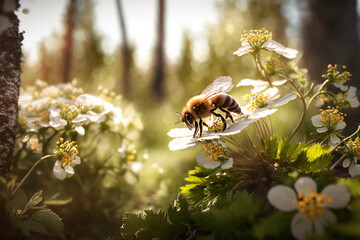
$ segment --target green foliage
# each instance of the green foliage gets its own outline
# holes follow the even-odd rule
[[[293,213],[280,212],[275,212],[275,213],[263,219],[262,219],[253,226],[252,230],[253,236],[257,239],[267,239],[271,237],[279,239],[288,239],[292,238],[288,230],[290,229],[290,223],[293,216]]]
[[[146,210],[142,213],[137,214],[127,213],[123,220],[123,225],[121,228],[122,235],[125,239],[129,240],[134,239],[178,239],[179,235],[183,234],[187,229],[186,225],[188,225],[190,220],[190,214],[188,211],[188,205],[185,199],[180,196],[176,202],[175,207],[169,206],[167,210],[161,210],[157,212],[150,210]]]
[[[59,216],[44,205],[39,205],[43,199],[42,195],[42,191],[36,192],[29,200],[26,194],[21,188],[16,193],[13,199],[9,200],[6,205],[6,210],[8,213],[10,222],[15,226],[21,229],[21,230],[24,235],[29,237],[33,233],[38,233],[49,236],[51,232],[57,235],[60,239],[65,239],[63,232],[63,224],[61,219]]]
[[[262,205],[260,200],[255,198],[253,194],[250,194],[245,191],[237,192],[234,196],[218,197],[213,205],[204,211],[202,212],[198,211],[193,214],[192,218],[199,227],[199,229],[204,231],[215,239],[233,239],[248,238],[251,234],[251,229],[248,227],[254,222],[255,218],[261,210]]]
[[[189,176],[184,179],[189,183],[182,187],[181,186],[182,193],[186,195],[188,200],[193,204],[195,204],[200,202],[204,205],[213,200],[217,196],[225,193],[231,190],[235,183],[231,176],[222,173],[218,170],[212,169],[207,169],[198,165],[194,170],[190,170],[188,173]]]

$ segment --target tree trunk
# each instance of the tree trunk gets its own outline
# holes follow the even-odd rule
[[[130,51],[128,43],[127,34],[124,15],[121,3],[121,0],[116,0],[119,15],[121,32],[122,34],[122,75],[121,73],[122,79],[122,90],[122,94],[125,98],[129,98],[131,94],[131,81],[130,72],[131,58]],[[118,86],[120,85],[119,83]]]
[[[77,8],[78,1],[76,0],[69,0],[69,2],[66,14],[65,32],[64,37],[63,58],[63,83],[70,82],[71,74],[72,55],[73,49],[73,35],[75,27],[75,23],[77,19],[78,15]]]
[[[20,83],[21,65],[21,59],[22,55],[21,48],[23,38],[22,33],[19,33],[19,21],[14,12],[19,6],[19,1],[8,1],[0,0],[0,174],[6,178],[9,179],[10,166],[15,144],[17,129],[18,103]]]
[[[321,76],[326,70],[328,64],[336,64],[340,67],[345,64],[352,75],[349,85],[356,85],[359,89],[360,83],[360,53],[359,34],[357,10],[357,0],[345,0],[341,1],[335,0],[308,0],[306,3],[307,10],[303,17],[304,18],[302,29],[303,47],[304,55],[303,59],[305,66],[309,69],[309,74],[312,80],[318,82],[322,81]],[[360,118],[360,111],[353,109],[345,120],[348,124],[347,131],[351,132],[355,130]]]
[[[152,87],[154,99],[161,101],[163,98],[165,94],[164,89],[165,66],[164,55],[164,44],[165,22],[165,0],[158,0],[159,5],[158,6],[158,19],[157,40],[155,52],[155,56],[153,78],[153,83]]]

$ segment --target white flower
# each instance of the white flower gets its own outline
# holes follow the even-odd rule
[[[223,141],[219,140],[216,140],[212,141],[205,141],[203,148],[203,151],[199,152],[197,155],[196,159],[199,164],[208,169],[213,169],[219,167],[220,165],[222,169],[227,169],[232,167],[233,165],[233,160],[234,159],[225,157],[225,151],[226,145]]]
[[[349,168],[349,173],[351,176],[352,177],[359,176],[360,174],[360,164],[357,164],[357,160],[358,160],[356,156],[354,156],[353,159],[348,158],[343,161],[342,166],[345,168]]]
[[[346,100],[351,104],[349,105],[353,108],[356,108],[360,106],[359,99],[358,101],[357,94],[357,88],[352,86],[350,86],[349,91],[348,89]]]
[[[29,135],[26,135],[26,136],[23,141],[26,142],[26,147],[27,149],[36,153],[40,153],[42,150],[42,142],[39,141],[39,139],[36,134],[33,134],[29,139]]]
[[[315,130],[319,133],[325,133],[329,135],[330,139],[329,145],[333,146],[340,142],[340,138],[335,134],[341,131],[341,130],[345,128],[346,124],[343,120],[343,115],[338,109],[330,108],[325,110],[320,109],[321,113],[321,114],[313,116],[311,119],[313,125],[318,129]]]
[[[269,86],[269,82],[267,81],[260,80],[246,79],[242,79],[236,86],[236,87],[245,86],[251,86],[255,87],[251,90],[251,93],[257,93],[262,91],[268,88]],[[275,86],[280,86],[286,83],[288,81],[285,79],[283,80],[272,81],[272,85]]]
[[[296,192],[290,187],[280,185],[271,188],[268,194],[268,199],[271,204],[281,211],[287,211],[298,210],[291,222],[291,232],[296,239],[305,239],[307,235],[315,231],[316,233],[320,234],[324,232],[326,226],[330,223],[336,222],[336,215],[326,208],[338,209],[347,206],[350,200],[350,194],[345,186],[332,184],[325,187],[320,194],[317,191],[317,186],[313,179],[306,177],[300,177],[295,183]]]
[[[258,119],[245,119],[238,121],[233,124],[227,129],[224,131],[211,133],[207,131],[204,131],[202,136],[194,138],[192,136],[194,131],[191,131],[187,128],[179,128],[170,130],[167,134],[171,137],[178,137],[171,141],[168,145],[171,151],[180,150],[184,150],[192,148],[198,145],[204,140],[219,139],[223,136],[236,134],[240,132],[246,128],[249,124],[254,122],[258,120]]]
[[[50,113],[50,118],[49,125],[54,128],[57,129],[59,129],[65,127],[67,125],[67,121],[61,118],[60,113],[56,110],[52,110]]]
[[[298,55],[298,51],[294,49],[288,48],[277,42],[273,40],[267,40],[264,44],[263,42],[261,49],[263,49],[274,52],[285,57],[289,59],[294,59]],[[243,43],[241,47],[236,51],[234,53],[235,55],[240,56],[250,52],[254,52],[255,49],[248,43]]]
[[[334,83],[333,85],[338,88],[342,91],[347,91],[349,88],[349,86],[347,86],[342,83]]]
[[[62,164],[58,159],[55,163],[53,170],[54,175],[58,178],[58,179],[63,180],[67,177],[67,174],[74,174],[74,170],[73,167],[81,163],[80,157],[77,156],[75,160],[70,164],[68,164],[64,166],[62,166]]]
[[[126,155],[127,145],[124,143],[123,142],[121,147],[117,149],[117,154],[120,158],[124,158]]]

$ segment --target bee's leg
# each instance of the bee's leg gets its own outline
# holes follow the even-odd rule
[[[199,129],[198,126],[198,124],[195,120],[194,124],[195,122],[195,128],[193,138],[195,138]]]
[[[203,136],[202,135],[203,129],[203,123],[204,123],[200,117],[199,123],[200,133],[199,137]]]
[[[223,131],[225,131],[227,126],[226,122],[224,118],[221,114],[215,113],[214,110],[211,111],[213,115],[214,114],[216,117],[220,117],[224,125],[223,126]]]
[[[204,120],[202,124],[207,127],[209,127],[207,123],[206,125],[206,121],[205,123]]]
[[[220,107],[218,107],[220,110],[226,113],[226,117],[224,118],[230,118],[232,122],[233,124],[234,122],[233,118],[229,111],[226,110]]]

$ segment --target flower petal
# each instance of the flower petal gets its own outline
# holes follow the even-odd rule
[[[204,165],[202,166],[208,169],[213,169],[221,165],[221,162],[219,161],[213,161],[209,160],[209,158],[204,156],[203,153],[204,152],[199,152],[197,155],[196,159],[199,164]]]
[[[342,91],[346,92],[349,88],[350,87],[342,84],[334,83],[333,85],[338,88]]]
[[[320,122],[321,118],[321,114],[317,115],[316,115],[311,118],[311,120],[312,124],[316,127],[323,127],[324,125],[324,123]]]
[[[76,132],[83,136],[84,134],[85,136],[85,128],[84,130],[83,126],[75,126],[75,128]]]
[[[346,124],[345,122],[341,121],[336,124],[336,128],[335,129],[337,130],[345,128]]]
[[[229,159],[222,163],[221,166],[222,169],[228,169],[232,167],[233,165],[233,158],[229,158]]]
[[[328,128],[324,126],[325,127],[322,127],[315,130],[319,133],[324,133],[328,131]]]
[[[286,186],[279,185],[279,186],[272,187],[268,193],[267,197],[270,203],[274,206],[280,210],[285,211],[289,211],[297,209],[297,205],[294,204],[293,201],[298,199],[297,198],[295,191],[291,188]]]
[[[342,165],[344,168],[348,168],[349,167],[351,162],[349,158],[345,159],[342,163]]]
[[[53,170],[54,175],[58,178],[58,179],[63,180],[66,178],[67,174],[63,168],[62,169],[60,161],[57,160],[55,163]]]
[[[336,134],[332,133],[330,135],[330,142],[334,144],[336,144],[340,142],[340,139]]]
[[[278,100],[277,100],[270,105],[274,107],[281,106],[288,103],[288,102],[293,100],[297,98],[297,96],[295,94],[292,93],[288,94]]]
[[[269,40],[263,44],[263,48],[264,48],[270,51],[274,51],[279,54],[289,59],[295,59],[299,52],[298,51],[294,49],[288,48],[277,42],[273,40]]]
[[[245,54],[253,51],[253,50],[249,43],[245,43],[247,44],[243,44],[238,50],[233,53],[234,54],[238,56],[241,56]]]
[[[73,161],[71,165],[73,166],[77,165],[81,163],[81,161],[80,157],[76,156],[75,161]]]
[[[192,136],[194,132],[194,130],[191,130],[187,128],[173,128],[175,129],[171,129],[168,133],[167,132],[168,136],[173,137],[179,137]]]
[[[349,173],[352,177],[359,176],[360,174],[360,165],[358,164],[354,164],[354,163],[350,165],[349,169]]]
[[[243,130],[250,124],[258,120],[259,119],[246,119],[248,120],[244,120],[237,122],[236,122],[227,129],[224,131],[218,133],[214,133],[211,135],[216,135],[220,136],[225,135],[231,135],[239,133]]]
[[[343,185],[340,185],[332,184],[325,187],[322,192],[325,196],[333,198],[331,203],[325,200],[324,205],[325,207],[334,208],[342,208],[348,205],[349,202],[351,197],[349,192],[347,188]]]
[[[310,233],[312,233],[312,223],[304,218],[303,214],[299,212],[293,217],[293,218],[291,222],[291,231],[294,237],[297,239],[301,240],[306,239],[306,236]]]
[[[312,178],[308,177],[301,177],[295,182],[294,186],[298,193],[299,193],[300,190],[304,190],[305,191],[309,189],[310,190],[315,192],[317,191],[317,187],[316,183]]]
[[[66,172],[70,174],[74,174],[74,170],[73,167],[69,166],[71,165],[66,165],[64,168]]]
[[[182,150],[190,149],[195,147],[200,144],[200,141],[196,140],[196,138],[188,137],[185,137],[181,138],[177,138],[172,140],[168,145],[168,146],[171,151]]]

